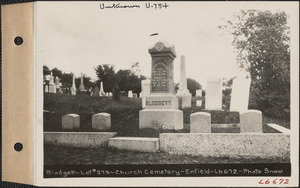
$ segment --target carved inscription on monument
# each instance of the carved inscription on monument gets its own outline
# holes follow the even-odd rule
[[[152,85],[151,83],[152,88],[152,92],[168,92],[168,72],[167,61],[161,57],[153,62],[152,73]]]

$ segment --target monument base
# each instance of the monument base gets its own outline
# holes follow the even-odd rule
[[[71,95],[76,95],[76,89],[72,87],[71,90]]]
[[[165,95],[159,94],[161,95],[155,94],[151,94],[146,96],[145,97],[145,108],[150,109],[178,109],[178,99],[173,95],[168,95],[170,94]]]
[[[139,111],[139,128],[142,129],[146,128],[155,129],[164,129],[179,130],[183,129],[183,113],[181,110],[173,109],[146,109]]]
[[[187,93],[184,94],[178,93],[176,95],[177,99],[178,97],[179,103],[179,108],[187,108],[191,107],[192,95],[193,94]]]

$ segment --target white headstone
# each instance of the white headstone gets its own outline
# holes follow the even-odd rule
[[[76,114],[66,114],[68,115],[64,115],[62,118],[62,128],[65,129],[76,129],[80,127],[80,116]]]
[[[133,94],[131,90],[129,91],[128,92],[128,97],[132,98],[133,96]]]
[[[211,115],[209,113],[205,112],[198,112],[190,115],[190,132],[193,133],[211,133]]]
[[[240,114],[240,132],[243,133],[262,133],[262,124],[263,126],[262,119],[262,112],[258,110],[247,110],[247,111]]]
[[[248,106],[250,89],[250,85],[251,81],[250,79],[243,78],[239,78],[234,80],[233,80],[231,96],[230,109],[230,111],[237,111],[241,113],[246,111],[248,110]]]
[[[196,102],[196,106],[199,107],[203,106],[202,105],[202,100],[197,100]]]
[[[45,92],[48,93],[49,91],[48,85],[45,85]]]
[[[202,97],[202,90],[200,89],[198,90],[196,90],[196,97]]]
[[[112,97],[112,92],[109,92],[108,96],[111,97]]]
[[[143,92],[140,92],[139,97],[140,98],[144,97],[143,96]]]
[[[92,129],[101,130],[106,130],[111,128],[111,115],[107,113],[99,113],[92,116]]]
[[[221,110],[222,108],[222,79],[221,79],[217,77],[209,77],[207,80],[205,102],[205,109],[214,110]]]

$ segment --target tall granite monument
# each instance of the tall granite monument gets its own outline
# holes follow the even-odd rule
[[[185,56],[181,56],[180,73],[180,81],[179,90],[178,90],[176,95],[178,98],[180,102],[179,105],[180,107],[185,108],[191,107],[192,95],[187,88],[186,70],[185,67]]]
[[[165,42],[157,42],[154,47],[150,48],[149,52],[152,58],[150,92],[151,93],[145,96],[146,104],[145,108],[139,112],[139,128],[141,129],[145,128],[160,129],[174,129],[176,130],[183,129],[183,112],[180,110],[178,110],[178,100],[174,93],[174,75],[173,71],[174,69],[173,62],[176,56],[175,47],[169,45]]]

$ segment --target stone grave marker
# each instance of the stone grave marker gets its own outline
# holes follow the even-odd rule
[[[62,128],[65,129],[76,129],[80,127],[80,116],[76,114],[66,114],[68,115],[64,115],[62,118]]]
[[[222,81],[220,78],[216,77],[209,77],[207,80],[205,102],[205,109],[212,110],[222,110]]]
[[[105,93],[103,87],[103,82],[100,82],[100,89],[99,96],[105,96]]]
[[[137,98],[137,94],[135,93],[133,93],[132,96],[133,98]]]
[[[146,109],[139,111],[139,128],[141,129],[145,128],[160,129],[174,129],[176,130],[183,129],[183,112],[178,109],[178,100],[174,93],[174,72],[173,62],[176,56],[175,47],[170,45],[165,42],[157,42],[154,47],[150,48],[149,52],[152,58],[150,92],[150,94],[146,95],[145,98],[146,102],[145,107]]]
[[[211,133],[211,115],[209,113],[205,112],[198,112],[190,115],[190,132],[193,133]]]
[[[99,130],[106,130],[111,128],[111,115],[107,113],[99,113],[92,116],[92,129]]]
[[[45,85],[45,92],[48,93],[49,91],[48,85]]]
[[[131,90],[129,91],[128,92],[128,97],[132,98],[133,96],[133,94]]]
[[[75,80],[75,76],[73,76],[73,83],[71,89],[71,95],[76,95],[76,89]]]
[[[250,91],[250,87],[251,79],[241,78],[236,78],[238,79],[233,80],[231,98],[230,107],[230,111],[237,111],[241,113],[247,111],[248,109],[249,97]]]
[[[179,89],[177,92],[176,97],[180,99],[178,100],[182,102],[179,103],[179,107],[186,108],[191,107],[192,96],[187,88],[186,70],[185,67],[185,56],[181,56],[180,76],[180,80]]]
[[[198,90],[196,90],[196,97],[202,97],[202,90],[200,89]]]
[[[243,133],[262,133],[262,124],[263,126],[262,119],[262,112],[258,110],[247,110],[247,111],[240,114],[240,132]]]
[[[196,102],[196,106],[199,107],[203,106],[202,105],[202,100],[197,100]]]
[[[83,82],[83,74],[81,74],[81,83],[79,87],[80,92],[81,91],[85,91],[85,88]]]

